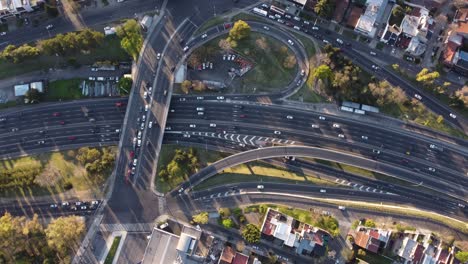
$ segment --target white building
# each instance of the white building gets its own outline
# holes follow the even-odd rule
[[[377,27],[385,9],[388,0],[368,0],[366,3],[366,9],[364,13],[360,17],[355,28],[355,31],[372,38],[376,35]]]

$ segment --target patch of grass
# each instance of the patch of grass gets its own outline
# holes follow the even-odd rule
[[[384,47],[386,45],[382,42],[378,42],[376,46],[377,49],[382,50]]]
[[[10,78],[12,76],[17,76],[26,73],[36,71],[45,71],[51,68],[64,67],[69,65],[69,58],[76,58],[76,62],[81,65],[88,65],[92,64],[96,61],[102,61],[106,60],[113,61],[128,61],[131,59],[127,53],[120,47],[120,39],[116,36],[106,36],[100,47],[93,50],[88,54],[74,54],[70,56],[61,57],[41,55],[36,58],[19,63],[12,63],[2,59],[0,59],[0,79]]]
[[[293,184],[307,184],[329,186],[336,186],[336,183],[317,178],[315,175],[307,175],[290,171],[286,169],[278,167],[262,162],[248,162],[250,163],[243,164],[224,170],[225,171],[201,183],[194,188],[197,190],[207,189],[216,186],[227,184],[242,182],[281,182]]]
[[[228,21],[224,18],[219,16],[216,16],[206,21],[195,31],[194,35],[196,35],[200,34],[204,32],[208,29],[214,26],[227,22]]]
[[[4,170],[39,167],[40,173],[35,178],[33,185],[20,188],[0,189],[0,196],[5,197],[21,197],[28,198],[36,196],[58,194],[67,191],[67,185],[72,187],[74,191],[91,191],[95,193],[101,193],[100,188],[110,174],[111,173],[105,173],[97,175],[89,175],[84,167],[75,160],[76,154],[76,150],[47,153],[14,159],[0,161],[0,170]]]
[[[248,21],[256,21],[263,22],[267,21],[267,19],[254,15],[253,15],[246,13],[241,13],[232,17],[231,21],[234,22],[239,20]]]
[[[368,251],[367,250],[365,255],[358,255],[357,257],[369,263],[389,264],[392,264],[394,260],[379,254],[376,254],[372,252]]]
[[[191,147],[196,151],[200,166],[202,168],[216,161],[228,156],[228,154],[204,149],[203,148]],[[161,149],[158,164],[158,174],[160,169],[167,166],[175,155],[175,150],[180,149],[186,151],[190,148],[178,145],[164,144]],[[173,177],[167,180],[164,180],[157,176],[155,179],[155,183],[157,191],[165,193],[170,191],[186,180],[188,180],[182,177]]]
[[[120,243],[121,237],[122,236],[115,236],[114,239],[110,249],[106,257],[104,264],[112,264],[117,250]]]
[[[12,107],[17,106],[17,102],[15,101],[9,101],[5,103],[1,103],[0,105],[0,109]]]
[[[70,79],[66,80],[61,80],[50,82],[48,86],[47,90],[45,94],[45,100],[48,101],[66,100],[79,99],[84,97],[79,86],[82,81],[81,79]]]
[[[309,59],[316,54],[316,51],[315,46],[311,39],[308,38],[296,33],[293,33],[294,36],[301,41],[304,46],[307,53]]]

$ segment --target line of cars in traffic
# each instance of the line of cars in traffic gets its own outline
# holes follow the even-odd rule
[[[59,203],[54,203],[49,205],[50,210],[59,210],[59,209],[63,211],[86,211],[93,210],[97,209],[101,202],[100,200],[93,200],[91,201],[78,201],[72,202],[66,201]]]

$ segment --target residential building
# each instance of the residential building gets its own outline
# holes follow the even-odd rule
[[[349,0],[339,0],[335,2],[335,9],[333,15],[333,21],[338,22],[336,23],[341,23],[346,12],[348,8],[349,4]]]
[[[392,232],[387,230],[377,229],[373,228],[369,228],[362,226],[358,226],[356,230],[357,230],[355,237],[355,244],[362,248],[372,252],[377,253],[387,246],[389,240]]]
[[[20,96],[24,96],[30,89],[35,89],[42,93],[45,91],[44,83],[41,81],[35,81],[37,82],[33,82],[24,84],[15,85],[14,88],[14,95],[18,97]]]
[[[360,7],[354,6],[353,6],[348,17],[347,22],[347,26],[354,29],[357,26],[359,19],[365,10]]]
[[[383,13],[387,4],[388,0],[367,0],[366,5],[366,9],[364,13],[360,17],[355,28],[355,31],[372,38],[375,36],[379,22],[382,19]]]
[[[34,0],[0,0],[0,18],[6,18],[14,15],[19,14],[26,12],[31,12],[33,11],[33,7],[36,6],[36,5],[38,1]]]
[[[291,2],[297,6],[302,9],[304,8],[308,0],[289,0],[287,1]]]
[[[271,240],[275,243],[295,249],[295,253],[299,254],[320,257],[326,255],[326,249],[330,236],[328,232],[301,222],[290,216],[281,213],[273,209],[269,208],[261,229],[263,238]]]
[[[468,39],[468,8],[457,10],[454,21],[451,26],[452,29],[448,32],[448,36],[443,44],[445,44],[444,51],[441,57],[441,60],[444,65],[463,75],[468,76],[468,51],[467,47]]]
[[[203,258],[195,255],[194,253],[201,235],[201,231],[184,225],[180,236],[167,232],[158,228],[154,228],[153,232],[149,241],[143,257],[142,264],[164,264],[168,263],[189,264],[202,263]]]
[[[221,256],[218,262],[218,264],[247,264],[249,260],[249,256],[246,255],[239,252],[237,252],[230,246],[225,246],[221,254]]]

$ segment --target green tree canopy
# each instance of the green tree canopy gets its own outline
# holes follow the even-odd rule
[[[209,216],[208,212],[202,212],[200,213],[195,215],[194,214],[192,218],[193,222],[200,224],[207,224],[209,220]]]
[[[465,263],[467,263],[468,261],[468,251],[460,251],[455,254],[455,258],[457,258],[460,262]]]
[[[118,27],[116,31],[117,35],[121,40],[121,46],[128,54],[132,56],[135,61],[138,59],[138,56],[143,44],[143,38],[141,32],[141,28],[139,24],[133,19],[128,19],[122,26]]]
[[[192,82],[189,80],[184,80],[181,84],[181,88],[184,93],[188,94],[190,90],[190,89],[192,86]]]
[[[233,228],[234,226],[234,222],[229,218],[225,219],[222,220],[222,225],[226,228]]]
[[[81,237],[85,230],[85,226],[84,222],[80,217],[76,216],[69,216],[67,217],[60,217],[53,220],[48,226],[45,231],[46,236],[48,245],[55,250],[60,254],[65,255],[67,251],[75,248],[79,243]]]
[[[417,81],[427,85],[427,84],[431,84],[433,83],[435,79],[439,78],[440,74],[437,71],[431,72],[427,68],[423,68],[416,76],[416,79]]]
[[[314,69],[313,76],[318,79],[323,80],[327,80],[331,78],[332,76],[332,72],[330,67],[326,65],[323,64]]]
[[[118,85],[119,89],[123,91],[126,94],[128,94],[130,91],[132,87],[133,81],[131,78],[125,77],[120,79]]]
[[[245,240],[250,243],[257,243],[260,241],[261,233],[259,229],[256,225],[251,224],[247,224],[242,230],[242,235]]]
[[[375,222],[371,219],[366,219],[365,223],[364,224],[365,227],[373,228],[377,227],[376,226]]]
[[[335,8],[335,0],[319,0],[316,5],[315,4],[314,11],[320,16],[326,18],[330,18],[332,15]]]

